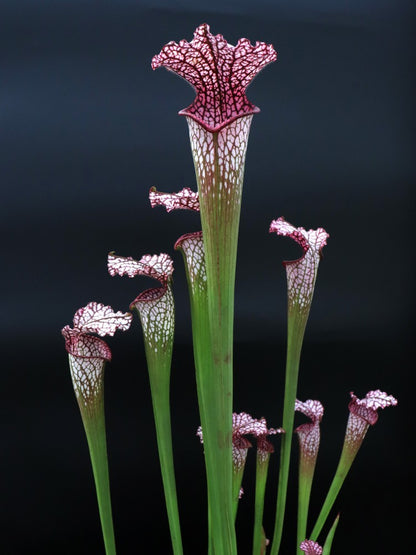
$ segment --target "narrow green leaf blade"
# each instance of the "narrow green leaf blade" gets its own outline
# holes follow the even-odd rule
[[[330,555],[331,550],[334,537],[339,520],[340,516],[340,514],[338,514],[334,521],[334,522],[327,536],[323,549],[323,555]]]

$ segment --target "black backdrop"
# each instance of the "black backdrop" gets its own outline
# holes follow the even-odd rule
[[[105,258],[109,250],[134,257],[166,251],[175,257],[176,341],[172,373],[172,409],[178,486],[186,553],[204,553],[206,543],[203,462],[195,431],[199,422],[196,405],[187,293],[182,262],[172,245],[179,235],[199,228],[197,214],[150,209],[147,196],[150,185],[168,191],[196,185],[185,120],[175,114],[193,100],[192,88],[164,70],[150,71],[150,60],[168,40],[191,39],[195,27],[204,21],[234,45],[240,36],[274,43],[280,60],[264,70],[247,92],[250,99],[263,110],[253,121],[246,166],[236,289],[235,410],[266,416],[270,425],[280,426],[285,352],[285,276],[280,261],[299,254],[290,241],[268,235],[269,221],[281,215],[296,225],[325,228],[331,234],[320,269],[302,357],[299,399],[319,398],[325,407],[320,454],[311,510],[315,516],[334,470],[342,443],[350,389],[362,397],[369,389],[380,388],[399,397],[399,407],[385,411],[364,444],[337,504],[341,519],[333,549],[334,555],[408,552],[410,518],[405,500],[410,486],[410,407],[412,395],[413,273],[412,205],[414,128],[412,67],[414,16],[406,0],[334,2],[233,2],[171,2],[11,1],[1,2],[0,124],[2,201],[0,209],[3,242],[1,332],[2,341],[1,420],[1,554],[10,555],[30,553],[91,554],[103,551],[88,453],[72,388],[60,328],[71,322],[75,310],[93,299],[123,310],[151,280],[108,277]],[[170,548],[159,473],[141,333],[137,318],[130,332],[109,339],[114,358],[106,373],[106,407],[114,518],[119,553],[168,553]],[[253,461],[250,457],[239,519],[240,553],[250,553]],[[283,553],[293,553],[296,484],[293,480]],[[270,489],[265,516],[266,533],[272,534],[277,455],[270,468]]]

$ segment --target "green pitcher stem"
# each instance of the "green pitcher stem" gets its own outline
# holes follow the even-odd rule
[[[334,477],[315,525],[310,536],[311,540],[316,541],[324,525],[335,502],[341,488],[350,469],[356,455],[358,451],[351,451],[348,445],[344,443],[343,449],[340,458]]]
[[[176,555],[182,555],[183,551],[181,535],[175,478],[173,456],[171,425],[169,398],[170,394],[169,381],[169,375],[166,379],[164,371],[158,373],[154,372],[149,372],[153,409],[155,424],[159,457],[163,484],[173,552]]]
[[[253,536],[253,555],[262,555],[265,551],[265,540],[263,528],[263,520],[264,504],[266,484],[267,482],[268,468],[270,457],[269,453],[264,457],[257,455],[256,472],[255,501],[254,523]]]
[[[145,347],[157,440],[158,450],[168,518],[173,551],[174,555],[182,555],[183,551],[179,515],[174,468],[170,408],[170,380],[173,339],[173,330],[164,337],[163,332],[163,322],[167,325],[168,315],[173,308],[173,303],[169,308],[169,301],[173,302],[169,286],[164,294],[165,305],[160,307],[162,316],[158,328],[153,329],[147,320],[140,311],[140,304],[136,304],[143,326]],[[156,329],[158,329],[160,335],[157,335]],[[154,341],[157,336],[159,341]]]
[[[210,461],[207,470],[208,488],[211,499],[211,521],[215,555],[235,555],[237,551],[233,511],[232,486],[232,419],[233,397],[233,333],[235,276],[238,234],[245,155],[251,116],[247,116],[234,121],[219,131],[211,133],[189,118],[188,123],[198,185],[207,277],[207,304],[212,361],[209,379],[205,380],[205,400],[210,402],[205,411],[207,420],[204,431],[204,446],[206,459]],[[232,146],[238,140],[238,149]]]
[[[113,523],[110,490],[107,451],[105,424],[103,388],[101,390],[94,401],[88,406],[83,405],[82,399],[78,399],[89,449],[95,484],[102,530],[106,555],[116,555],[116,550]]]
[[[241,486],[244,473],[244,469],[245,465],[238,469],[234,469],[233,474],[233,507],[234,523],[236,520],[240,497]]]
[[[302,555],[303,551],[299,547],[299,546],[303,540],[307,539],[307,523],[311,490],[315,466],[315,460],[311,465],[309,460],[305,460],[301,453],[300,458],[299,469],[298,502],[297,536],[297,549],[298,555]]]
[[[207,471],[212,504],[212,521],[215,555],[231,555],[236,553],[236,543],[232,505],[232,447],[233,365],[233,332],[235,263],[229,268],[229,258],[233,258],[232,250],[236,251],[236,241],[234,246],[218,248],[218,236],[206,237],[203,220],[204,240],[207,264],[207,281],[208,311],[212,352],[212,365],[209,379],[204,380],[205,386],[204,398],[207,402],[205,413],[207,419],[204,430],[204,446],[209,467]],[[207,253],[211,252],[211,258]]]
[[[211,485],[215,482],[216,470],[215,460],[212,460],[212,449],[206,447],[209,440],[209,431],[212,427],[208,407],[212,406],[210,402],[215,401],[207,383],[207,376],[209,376],[209,370],[211,367],[210,360],[210,353],[206,353],[207,357],[204,357],[204,350],[202,345],[198,347],[194,344],[194,352],[196,372],[196,377],[198,401],[201,425],[204,432],[204,448],[205,466],[207,479],[208,515],[208,535],[209,541],[208,554],[213,555],[213,541],[214,533],[213,526],[212,507],[216,506],[215,496],[217,492]]]
[[[286,370],[285,389],[282,426],[286,433],[282,435],[282,441],[280,455],[280,464],[278,486],[278,491],[274,534],[271,548],[270,555],[278,555],[282,537],[287,494],[292,438],[294,425],[295,407],[300,357],[304,334],[308,316],[308,312],[302,311],[296,307],[289,307],[288,316],[288,330],[287,347]]]
[[[176,555],[182,555],[183,553],[177,496],[174,468],[170,408],[170,379],[174,332],[174,304],[170,282],[160,289],[153,289],[143,292],[134,302],[134,306],[138,312],[142,325],[145,349],[150,385],[158,449],[163,484],[173,552]],[[149,317],[151,313],[153,317]]]
[[[198,402],[201,425],[203,432],[205,465],[207,480],[208,514],[208,554],[212,555],[215,535],[214,524],[215,520],[212,515],[213,507],[217,506],[220,501],[216,499],[217,491],[215,484],[217,472],[216,460],[212,457],[216,449],[211,447],[212,440],[215,436],[215,420],[212,422],[212,414],[216,412],[217,394],[211,382],[211,374],[213,366],[206,285],[206,277],[205,260],[202,243],[202,238],[195,234],[182,244],[180,239],[175,247],[182,252],[184,260],[190,298],[193,344]]]
[[[216,418],[219,411],[217,405],[218,399],[217,390],[210,374],[213,367],[212,360],[212,354],[210,348],[210,336],[203,333],[196,336],[198,338],[194,344],[195,354],[196,376],[199,409],[204,441],[204,451],[207,481],[208,502],[209,546],[209,553],[214,553],[214,545],[216,545],[215,553],[217,553],[218,545],[218,534],[219,518],[221,515],[216,513],[217,507],[222,503],[221,492],[217,486],[218,472],[218,461],[215,457],[217,445],[216,440],[217,420]],[[205,310],[205,319],[208,313]]]
[[[192,328],[197,390],[200,416],[203,433],[204,451],[207,482],[208,504],[208,536],[209,540],[208,553],[214,554],[214,544],[225,553],[225,544],[222,540],[219,518],[218,509],[222,501],[216,478],[220,472],[218,459],[216,458],[218,417],[218,396],[217,385],[212,379],[212,373],[214,368],[208,305],[207,284],[205,257],[202,234],[197,233],[182,236],[174,247],[183,253],[190,297]]]

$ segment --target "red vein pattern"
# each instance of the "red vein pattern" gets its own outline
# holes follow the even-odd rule
[[[293,225],[285,221],[282,216],[276,220],[272,221],[269,231],[270,233],[274,232],[282,236],[288,236],[297,242],[302,248],[304,252],[303,256],[297,260],[283,262],[287,275],[289,303],[293,305],[298,305],[300,309],[308,310],[311,304],[322,248],[326,245],[326,241],[329,235],[323,228],[307,231],[302,227],[295,228]]]
[[[267,65],[276,60],[277,54],[272,46],[261,42],[252,45],[248,39],[240,38],[236,46],[229,45],[222,35],[212,35],[208,24],[202,24],[195,31],[193,40],[189,43],[184,39],[178,43],[171,41],[163,47],[160,53],[153,58],[152,63],[153,70],[162,66],[188,81],[196,92],[196,97],[192,104],[178,113],[188,116],[193,119],[210,132],[216,132],[235,119],[245,115],[256,113],[260,110],[247,99],[245,92],[247,87],[258,73]]]
[[[192,294],[206,292],[206,272],[204,246],[202,234],[202,231],[182,235],[176,242],[174,246],[175,250],[180,250],[184,253],[186,260],[188,269],[188,273],[192,290]]]
[[[345,443],[355,449],[360,446],[370,425],[374,425],[378,419],[378,410],[391,406],[396,406],[398,402],[393,396],[379,390],[375,390],[367,393],[364,399],[358,399],[352,391],[350,394],[351,400],[348,406],[350,412],[347,427],[345,439]]]
[[[120,276],[126,275],[131,278],[135,277],[139,275],[151,277],[159,281],[164,285],[171,279],[174,269],[172,260],[167,254],[163,253],[159,255],[144,255],[138,262],[131,257],[116,256],[112,251],[108,256],[108,270],[111,276],[119,275]]]
[[[240,413],[233,413],[232,441],[233,445],[233,463],[234,471],[239,471],[245,464],[248,449],[253,445],[243,436],[251,435],[257,438],[257,447],[260,452],[260,456],[265,457],[274,450],[272,444],[266,440],[268,435],[272,435],[284,433],[283,428],[268,428],[265,418],[256,419],[247,413],[244,412]],[[196,432],[200,440],[203,444],[203,432],[200,426]]]
[[[130,327],[131,319],[131,315],[127,315],[119,311],[115,313],[111,307],[100,303],[92,302],[75,312],[73,323],[75,328],[83,332],[89,332],[96,333],[101,336],[111,335],[112,337],[117,330],[125,331]]]
[[[157,353],[159,349],[166,349],[172,344],[174,332],[174,302],[170,284],[164,287],[149,289],[140,294],[131,304],[139,312],[145,338],[147,344],[153,351]]]
[[[199,195],[205,197],[205,203],[210,196],[215,200],[213,206],[222,205],[225,219],[229,219],[235,208],[241,205],[241,185],[243,181],[245,158],[252,116],[248,116],[237,120],[224,127],[215,136],[210,132],[188,117],[189,130],[191,145],[199,189]]]
[[[295,411],[300,412],[311,419],[311,422],[300,425],[294,430],[298,435],[301,456],[312,462],[315,462],[318,453],[320,442],[320,423],[323,417],[324,409],[321,403],[316,400],[309,400],[302,402],[296,399],[295,406]]]
[[[152,208],[163,205],[168,213],[174,210],[179,209],[190,210],[199,212],[200,209],[198,192],[194,192],[189,188],[185,187],[180,191],[176,193],[165,193],[157,191],[155,187],[152,187],[149,192],[149,198]]]
[[[132,318],[131,313],[114,312],[112,308],[96,302],[90,302],[85,307],[81,308],[75,313],[73,321],[74,329],[66,325],[62,330],[62,334],[65,340],[65,347],[69,355],[71,375],[75,392],[79,401],[86,405],[94,401],[101,392],[103,383],[103,373],[105,361],[111,361],[111,351],[106,342],[90,333],[96,333],[101,336],[112,335],[118,330],[126,331],[130,326]]]
[[[110,253],[108,257],[108,270],[111,276],[117,275],[122,276],[126,275],[131,278],[139,275],[151,277],[161,282],[161,287],[148,289],[141,293],[130,305],[131,309],[135,308],[139,312],[146,343],[155,353],[171,344],[174,331],[174,303],[170,283],[174,269],[172,260],[169,255],[163,253],[159,255],[144,255],[138,262],[131,257],[123,257]]]
[[[83,332],[78,329],[73,329],[66,325],[62,330],[62,334],[65,340],[65,348],[70,355],[76,356],[82,358],[99,358],[103,360],[110,361],[111,359],[111,351],[106,342],[101,339]]]

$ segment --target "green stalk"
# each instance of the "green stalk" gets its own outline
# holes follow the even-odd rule
[[[346,441],[344,444],[338,465],[332,482],[310,537],[311,540],[316,541],[325,523],[348,473],[350,469],[358,450],[351,449],[351,447]]]
[[[170,395],[169,374],[166,379],[166,368],[162,368],[152,364],[148,359],[150,383],[158,449],[164,491],[173,551],[175,555],[182,555],[183,551],[177,497],[173,458],[170,409]]]
[[[299,545],[306,539],[307,525],[310,497],[315,467],[314,460],[312,466],[307,458],[308,457],[302,457],[302,453],[300,454],[299,473],[298,506],[297,535],[298,555],[302,555],[302,550],[300,550]]]
[[[109,555],[115,555],[116,551],[113,524],[107,456],[107,448],[105,430],[105,426],[104,409],[101,414],[94,418],[84,420],[84,428],[86,433],[92,465],[99,509],[100,518],[106,554]]]
[[[217,132],[209,132],[188,116],[189,129],[199,193],[207,278],[207,306],[211,346],[210,375],[203,385],[206,404],[206,422],[204,432],[204,446],[206,455],[208,487],[211,499],[211,521],[215,555],[233,555],[237,553],[232,494],[232,418],[233,396],[233,331],[235,274],[242,187],[245,155],[251,116],[245,116],[232,122]],[[232,148],[238,140],[238,147]]]
[[[216,469],[215,474],[216,487],[214,513],[214,541],[220,537],[222,546],[215,546],[215,553],[219,555],[236,553],[236,545],[232,498],[232,418],[233,396],[233,329],[234,307],[234,289],[239,213],[224,214],[227,210],[213,194],[212,198],[201,196],[201,218],[206,258],[208,306],[213,362],[212,374],[209,382],[210,398],[215,400],[215,404],[209,407],[209,416],[210,426],[207,430],[208,442],[206,448],[215,458]],[[215,169],[213,182],[218,186],[221,181],[221,170],[219,166],[218,145],[218,133],[213,134]]]
[[[142,323],[146,356],[149,376],[160,464],[173,551],[175,555],[182,555],[183,552],[174,468],[170,410],[170,380],[174,327],[174,306],[170,283],[166,286],[157,290],[148,290],[141,294],[132,304],[138,312]]]
[[[104,396],[103,385],[99,384],[93,397],[87,399],[81,394],[79,390],[75,389],[78,403],[88,444],[94,479],[98,504],[101,525],[106,555],[116,555],[116,550],[113,523],[111,501],[108,464],[104,407]],[[76,375],[76,371],[72,371],[72,359],[70,354],[69,359],[72,375]]]
[[[265,551],[265,538],[263,528],[263,517],[265,493],[268,471],[270,457],[270,453],[261,454],[261,456],[257,450],[256,476],[255,497],[254,530],[253,528],[253,555],[262,555]]]
[[[212,362],[210,348],[210,338],[207,319],[206,306],[204,310],[198,310],[191,307],[192,317],[192,323],[194,342],[194,356],[196,372],[196,377],[198,401],[201,424],[204,436],[204,451],[207,482],[208,508],[208,532],[209,544],[208,553],[213,555],[213,542],[214,532],[213,527],[212,508],[216,506],[216,489],[212,487],[215,482],[216,472],[215,463],[212,459],[212,454],[213,450],[208,447],[210,432],[212,425],[209,418],[209,412],[208,407],[215,407],[216,400],[215,393],[210,389],[209,371],[212,367]]]
[[[318,537],[324,525],[347,475],[367,433],[370,425],[374,425],[378,419],[377,410],[397,405],[397,400],[392,396],[379,390],[368,392],[365,398],[360,400],[351,392],[352,399],[349,404],[349,414],[343,447],[337,469],[318,518],[310,538],[314,539]]]
[[[306,232],[303,228],[297,228],[286,222],[282,217],[271,222],[269,232],[275,232],[279,235],[288,236],[295,240],[302,248],[304,252],[302,257],[296,260],[284,262],[286,270],[288,290],[288,328],[286,370],[283,416],[283,427],[286,432],[282,439],[275,524],[274,535],[270,555],[277,555],[279,551],[282,537],[288,482],[295,407],[301,350],[306,326],[312,301],[317,272],[322,249],[326,242],[328,235],[323,228]]]
[[[323,547],[323,554],[321,555],[330,555],[331,550],[334,537],[339,520],[340,515],[338,514],[334,521],[334,522],[327,536],[325,543]]]
[[[209,385],[210,381],[210,372],[212,367],[211,346],[209,326],[207,302],[205,257],[201,232],[184,235],[175,243],[175,249],[180,250],[184,259],[186,273],[190,298],[194,359],[196,374],[197,393],[201,424],[205,443],[207,434],[205,430],[210,429],[209,418],[207,408],[211,405]],[[215,493],[210,486],[215,479],[215,474],[212,474],[213,465],[209,457],[212,452],[204,447],[204,453],[207,478],[208,500],[208,536],[209,542],[208,553],[213,554],[213,538],[211,508],[213,504],[213,497]],[[215,403],[215,396],[212,401]]]
[[[233,509],[234,523],[236,520],[239,503],[242,480],[244,474],[245,464],[241,467],[233,470],[233,484],[232,488],[233,494]]]
[[[175,248],[181,251],[184,259],[190,298],[191,315],[197,390],[199,408],[204,445],[204,451],[207,481],[208,505],[208,528],[209,546],[208,553],[213,553],[214,545],[214,538],[216,538],[215,525],[216,519],[213,515],[213,510],[222,501],[218,497],[218,490],[216,486],[217,470],[215,455],[216,420],[218,396],[211,377],[213,366],[208,306],[206,267],[203,241],[201,232],[182,236],[176,243]]]
[[[208,534],[209,540],[209,553],[231,553],[223,536],[229,539],[230,531],[222,520],[222,515],[218,507],[224,504],[224,496],[225,488],[220,487],[219,478],[224,473],[221,467],[221,463],[227,451],[223,441],[220,445],[217,437],[226,437],[222,429],[223,423],[221,419],[224,412],[224,406],[221,402],[220,388],[217,375],[218,365],[214,364],[214,354],[210,324],[210,312],[208,306],[208,299],[206,265],[203,242],[201,237],[199,243],[197,238],[188,236],[193,246],[177,243],[177,247],[184,256],[190,299],[197,391],[201,425],[203,431],[204,451],[207,481],[209,526]],[[236,510],[233,487],[233,506],[232,515],[234,524]],[[195,264],[195,250],[198,250],[198,265]],[[235,482],[233,474],[231,482]],[[220,451],[220,458],[216,455]]]
[[[216,467],[212,449],[210,443],[215,423],[210,420],[210,410],[215,410],[217,400],[209,378],[209,372],[212,367],[212,361],[210,349],[210,338],[207,319],[207,312],[203,310],[198,310],[198,317],[193,316],[193,329],[194,331],[194,322],[198,322],[195,327],[199,329],[200,333],[193,331],[194,336],[194,352],[198,401],[201,424],[204,436],[204,451],[207,482],[208,506],[208,529],[209,545],[208,554],[214,554],[213,547],[215,532],[213,524],[215,520],[212,515],[213,508],[217,506],[220,500],[216,499],[217,490],[214,486],[216,477]],[[195,313],[195,309],[191,312]]]
[[[288,328],[287,349],[286,368],[285,389],[282,426],[286,433],[282,435],[282,441],[280,455],[280,463],[276,512],[274,535],[270,555],[277,555],[279,551],[282,537],[288,483],[292,438],[294,425],[295,407],[301,350],[309,311],[303,311],[296,305],[289,305],[288,316]]]

